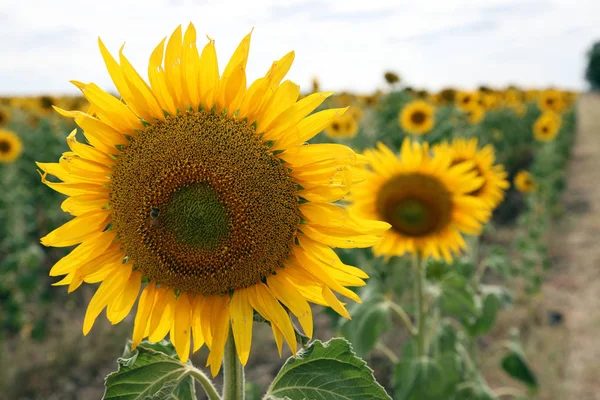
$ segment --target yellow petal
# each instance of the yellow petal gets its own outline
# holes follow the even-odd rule
[[[312,312],[310,307],[303,295],[280,274],[267,277],[267,284],[274,296],[286,306],[298,319],[305,333],[308,337],[312,337],[313,333],[313,325]]]
[[[102,283],[90,301],[86,311],[83,326],[83,334],[87,335],[91,329],[96,319],[101,312],[112,298],[119,295],[127,283],[132,271],[130,264],[126,264],[115,272],[111,277],[103,282]]]
[[[160,287],[157,291],[150,321],[149,340],[152,342],[158,342],[166,336],[172,326],[174,315],[175,295],[172,288],[164,287]]]
[[[148,75],[150,83],[156,98],[162,108],[172,115],[175,115],[177,111],[174,100],[169,91],[166,79],[166,74],[162,66],[165,38],[157,46],[153,51],[149,60]]]
[[[98,233],[82,243],[67,255],[58,261],[51,269],[49,273],[50,276],[54,276],[63,275],[72,272],[91,259],[104,252],[114,240],[117,234],[111,231],[107,231],[105,232],[98,232]]]
[[[192,307],[192,329],[194,342],[193,353],[200,349],[205,342],[203,330],[201,321],[206,318],[202,314],[202,305],[206,298],[198,293],[193,300]]]
[[[260,119],[257,128],[257,132],[264,132],[271,122],[283,112],[295,104],[300,92],[300,87],[289,80],[284,82],[278,87],[273,96],[267,109]]]
[[[190,350],[191,316],[191,309],[188,297],[186,293],[183,293],[179,295],[175,304],[175,312],[173,326],[174,330],[171,331],[173,336],[177,353],[182,362],[186,362],[189,357]]]
[[[298,146],[309,140],[321,132],[330,125],[332,120],[337,116],[342,114],[346,109],[337,108],[339,109],[329,109],[317,112],[306,117],[297,124],[296,129],[290,132],[286,132],[278,139],[273,147],[274,150],[283,150],[294,146]]]
[[[144,334],[149,323],[149,319],[152,311],[156,289],[155,281],[151,281],[146,287],[141,294],[136,315],[134,322],[134,326],[132,338],[132,350],[135,350],[138,344],[143,340]]]
[[[221,367],[225,344],[229,335],[230,321],[230,317],[228,308],[229,296],[223,296],[213,295],[213,308],[211,311],[211,322],[213,337],[209,355],[206,366],[210,366],[211,371],[213,378],[217,375]]]
[[[237,351],[239,357],[242,365],[246,365],[250,352],[252,337],[253,313],[252,307],[249,303],[247,289],[236,289],[231,299],[230,306],[230,311],[231,323]]]
[[[197,110],[200,103],[199,76],[200,60],[196,43],[196,31],[194,25],[190,23],[184,35],[182,51],[182,64],[184,68],[182,72],[182,86],[187,98],[188,98],[191,106],[194,110]]]
[[[219,74],[217,57],[214,40],[210,39],[208,44],[204,48],[200,57],[199,81],[200,91],[200,97],[202,104],[205,109],[209,110],[213,107],[219,81]]]
[[[45,246],[62,247],[71,246],[82,242],[92,237],[105,228],[108,222],[110,212],[106,210],[92,211],[74,218],[60,227],[51,232],[40,240]]]
[[[132,272],[127,283],[118,297],[108,303],[107,314],[108,319],[113,325],[119,323],[128,315],[136,300],[141,287],[142,274],[137,270]]]
[[[137,115],[149,122],[153,122],[153,119],[164,120],[164,112],[149,86],[138,73],[133,66],[122,53],[122,49],[121,47],[120,56],[121,69],[125,80],[139,109],[139,113],[135,110]]]
[[[182,32],[181,25],[179,25],[172,34],[167,44],[164,63],[169,92],[175,101],[176,106],[180,109],[184,109],[185,107],[182,89],[180,56],[182,44]]]

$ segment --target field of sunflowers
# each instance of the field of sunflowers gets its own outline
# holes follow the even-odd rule
[[[119,93],[112,95],[91,84],[75,83],[83,97],[0,97],[0,389],[9,399],[176,399],[405,399],[416,400],[565,399],[564,318],[560,308],[540,310],[545,286],[562,264],[555,250],[558,225],[570,210],[564,203],[568,167],[577,128],[578,93],[550,88],[480,87],[475,90],[448,88],[435,93],[408,87],[394,71],[386,72],[382,89],[372,93],[321,93],[318,78],[307,93],[283,78],[286,57],[246,90],[242,44],[219,78],[164,66],[145,84],[123,56],[118,65],[100,41],[102,53]],[[210,67],[211,41],[199,56],[182,48],[181,60]],[[274,91],[260,90],[266,80]],[[173,84],[172,73],[184,77]]]

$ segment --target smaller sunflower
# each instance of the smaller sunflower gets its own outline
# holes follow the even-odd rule
[[[506,178],[508,175],[503,166],[495,163],[495,151],[493,146],[489,144],[481,148],[478,148],[478,138],[467,139],[461,138],[456,138],[449,144],[445,142],[434,147],[434,153],[442,151],[450,154],[452,159],[451,164],[453,166],[468,161],[474,164],[473,170],[479,178],[483,178],[483,184],[478,188],[467,194],[481,199],[492,210],[496,208],[504,199],[505,191],[510,185]]]
[[[398,74],[394,72],[390,71],[388,71],[384,73],[384,78],[388,84],[393,85],[399,82],[400,82],[400,78]]]
[[[475,92],[466,92],[460,91],[456,93],[455,102],[456,106],[462,110],[468,110],[476,104],[478,104],[479,98],[479,93]]]
[[[11,115],[9,111],[4,107],[0,107],[0,126],[4,126],[10,121],[11,117]]]
[[[41,112],[45,114],[49,114],[49,113],[53,112],[53,110],[52,106],[58,102],[52,97],[50,96],[40,96],[38,100],[38,107]]]
[[[468,108],[464,109],[464,111],[467,117],[467,121],[472,125],[476,125],[482,122],[485,117],[486,112],[485,111],[485,107],[480,106],[477,102]]]
[[[466,247],[462,234],[477,235],[481,232],[482,224],[488,221],[490,214],[489,209],[482,200],[469,194],[482,186],[483,180],[473,169],[475,163],[467,161],[453,166],[451,153],[444,151],[437,151],[432,157],[427,143],[421,144],[405,138],[398,156],[382,143],[378,143],[378,148],[365,151],[365,156],[371,161],[371,169],[365,168],[363,181],[353,186],[350,199],[353,203],[352,208],[358,215],[388,222],[393,227],[383,234],[383,239],[373,247],[374,254],[387,257],[400,256],[406,253],[417,253],[424,257],[442,258],[449,262]]]
[[[325,130],[326,135],[331,138],[342,138],[347,139],[355,137],[358,131],[358,124],[357,122],[350,113],[346,112],[346,113],[334,117],[329,125]]]
[[[312,86],[312,93],[316,93],[320,91],[320,83],[317,77],[313,77],[311,82]]]
[[[22,151],[22,142],[18,136],[13,132],[4,129],[0,129],[0,163],[10,163],[16,160],[20,155]]]
[[[515,187],[519,192],[524,193],[531,193],[537,189],[537,185],[531,174],[525,170],[521,170],[515,175],[514,179],[514,183]]]
[[[358,106],[354,105],[350,106],[346,112],[346,114],[348,114],[352,116],[355,121],[361,121],[364,115],[364,112],[362,108]]]
[[[429,132],[433,129],[435,122],[435,107],[422,100],[416,100],[407,104],[399,113],[399,119],[400,127],[405,131],[411,134],[418,135],[423,135]]]
[[[548,89],[541,92],[538,99],[538,105],[542,111],[552,111],[559,114],[563,112],[565,108],[565,100],[562,93],[560,91],[553,89]]]
[[[533,126],[534,136],[536,140],[544,142],[549,142],[554,140],[558,134],[561,126],[561,120],[560,116],[555,113],[551,111],[546,111],[537,119]]]

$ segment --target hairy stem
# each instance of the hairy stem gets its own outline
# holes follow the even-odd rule
[[[223,400],[244,400],[245,394],[245,383],[244,370],[237,354],[233,333],[233,329],[230,329],[228,339],[225,346],[225,350],[223,364],[224,381],[223,386]]]

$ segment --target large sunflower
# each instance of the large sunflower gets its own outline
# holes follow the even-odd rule
[[[483,184],[478,188],[469,193],[471,195],[481,199],[491,209],[495,208],[504,200],[505,191],[510,185],[507,179],[507,174],[502,165],[495,165],[495,151],[493,146],[489,144],[480,149],[478,147],[478,138],[467,139],[461,138],[455,138],[451,144],[443,143],[433,148],[434,152],[449,152],[452,160],[450,165],[457,165],[465,161],[469,161],[473,163],[475,171],[478,177],[483,178]]]
[[[372,168],[365,172],[365,180],[352,188],[353,209],[361,217],[372,219],[380,219],[390,223],[392,227],[373,248],[376,255],[383,255],[387,257],[408,253],[418,253],[424,257],[443,258],[448,261],[452,261],[452,256],[467,247],[461,233],[475,235],[480,233],[482,224],[488,220],[490,215],[489,209],[482,200],[469,194],[481,187],[483,180],[473,169],[475,163],[468,161],[452,166],[452,155],[448,152],[438,150],[432,158],[427,143],[421,145],[406,138],[402,145],[399,158],[387,147],[379,142],[378,149],[366,150],[365,155],[371,162]]]
[[[23,147],[22,142],[18,136],[14,132],[3,129],[0,129],[0,163],[10,163],[16,160],[20,155]]]
[[[333,291],[359,302],[359,297],[346,286],[362,286],[367,276],[357,268],[343,264],[330,247],[369,247],[390,226],[386,223],[359,219],[333,203],[345,196],[356,179],[355,168],[364,160],[347,147],[333,144],[305,145],[306,141],[324,129],[342,110],[333,108],[310,115],[330,94],[318,92],[298,101],[299,87],[290,81],[282,81],[293,61],[293,51],[274,63],[265,76],[246,87],[246,67],[251,35],[242,40],[221,75],[218,68],[214,41],[210,39],[200,53],[196,46],[196,29],[190,24],[182,38],[181,26],[176,29],[165,46],[163,39],[150,56],[148,85],[120,51],[118,63],[99,40],[100,51],[123,102],[90,83],[74,82],[89,102],[94,115],[77,111],[57,111],[74,119],[91,145],[78,142],[74,132],[66,139],[71,151],[64,153],[59,163],[39,163],[45,184],[68,196],[61,207],[76,217],[41,239],[43,244],[58,247],[79,245],[51,269],[50,276],[67,275],[58,283],[74,290],[83,283],[101,283],[88,307],[82,329],[86,335],[104,308],[113,325],[124,319],[140,295],[133,331],[133,348],[146,336],[151,342],[163,339],[169,333],[181,360],[187,360],[191,346],[194,352],[205,343],[211,351],[207,362],[214,376],[218,373],[230,327],[241,362],[245,364],[249,357],[254,309],[270,323],[280,352],[284,337],[293,352],[297,348],[294,330],[286,308],[295,315],[308,336],[312,335],[312,316],[308,301],[329,306],[348,318],[348,313]],[[48,181],[48,173],[63,182]]]
[[[433,129],[435,122],[435,107],[427,102],[420,100],[416,100],[407,104],[399,113],[399,122],[402,129],[410,134],[421,135],[428,133]]]
[[[539,141],[548,142],[554,140],[558,134],[561,126],[561,117],[553,111],[545,111],[535,122],[533,128],[534,138]]]

